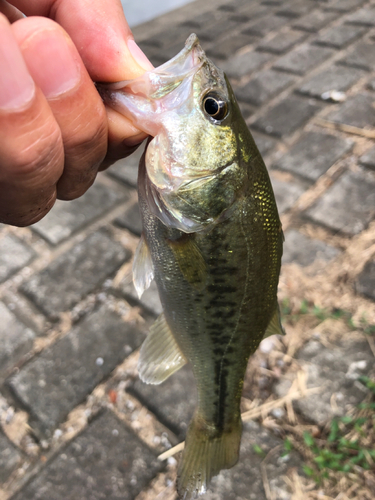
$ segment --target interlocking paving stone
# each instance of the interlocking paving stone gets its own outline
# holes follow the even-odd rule
[[[88,294],[92,292],[109,276],[117,270],[124,261],[130,258],[131,252],[123,247],[120,243],[114,241],[101,230],[92,234],[69,250],[55,259],[42,271],[34,275],[22,284],[21,291],[29,298],[49,317],[53,319],[57,318],[59,313],[70,309],[74,306]]]
[[[375,10],[374,6],[371,6],[364,8],[357,11],[346,18],[346,23],[357,24],[367,26],[375,26]]]
[[[288,181],[281,180],[272,175],[272,172],[270,176],[276,200],[279,213],[283,213],[287,211],[297,200],[304,192],[306,190],[303,186],[296,182]]]
[[[160,421],[182,439],[185,437],[187,427],[193,415],[197,400],[196,391],[196,385],[191,368],[186,366],[172,375],[164,382],[156,388],[152,385],[145,384],[138,379],[135,380],[128,390],[132,394],[140,400],[142,404],[155,414]]]
[[[275,68],[294,73],[299,75],[303,75],[311,69],[317,66],[327,59],[331,57],[334,52],[332,49],[305,44],[303,44],[282,57],[278,60],[274,66]]]
[[[318,10],[304,16],[294,23],[293,26],[295,28],[310,32],[316,32],[325,26],[334,19],[337,19],[337,12],[333,12]]]
[[[236,89],[236,94],[239,99],[254,105],[259,106],[263,104],[289,86],[294,83],[295,79],[291,76],[284,73],[280,73],[270,69],[267,69],[259,73],[246,84],[243,86]]]
[[[35,334],[31,329],[26,327],[5,305],[3,302],[0,302],[0,356],[0,375],[3,375],[9,369],[17,363],[21,357],[31,350],[35,336]]]
[[[214,10],[209,10],[202,14],[200,14],[190,19],[185,20],[180,25],[185,26],[192,28],[203,28],[203,27],[215,24],[219,20],[223,20],[221,19],[227,18],[228,14],[224,11],[213,9]]]
[[[199,39],[203,41],[213,41],[217,39],[218,35],[223,36],[237,30],[238,27],[236,22],[232,20],[229,20],[226,15],[224,18],[215,23],[208,26],[201,26],[200,28],[196,29],[196,33]]]
[[[308,132],[298,140],[288,152],[275,163],[274,168],[288,171],[299,175],[310,181],[314,182],[332,166],[336,161],[353,147],[352,141],[328,134],[317,132]]]
[[[335,231],[339,231],[349,235],[354,235],[359,233],[366,228],[369,223],[375,216],[375,179],[373,175],[367,175],[363,172],[352,172],[348,171],[343,174],[317,201],[314,205],[305,212],[306,216],[314,222],[325,226]]]
[[[0,236],[0,283],[5,281],[16,272],[31,262],[31,260],[35,257],[35,253],[32,248],[31,248],[20,240],[15,236],[11,234],[5,234],[4,236]]]
[[[375,44],[362,42],[357,44],[353,51],[351,52],[344,58],[339,61],[340,63],[345,65],[362,69],[370,71],[374,68],[375,64]]]
[[[284,25],[289,22],[288,18],[280,16],[273,15],[269,15],[259,20],[258,19],[248,25],[248,26],[243,32],[248,34],[257,36],[262,37],[266,35],[270,32]]]
[[[311,11],[315,7],[315,3],[312,1],[298,1],[292,0],[288,2],[283,2],[281,9],[276,11],[276,14],[288,17],[293,17],[291,18],[299,17],[306,14]]]
[[[366,0],[331,0],[326,3],[325,8],[331,10],[341,12],[348,12],[366,3]]]
[[[375,90],[375,80],[373,80],[368,83],[368,88],[371,90]]]
[[[257,120],[252,126],[257,129],[268,134],[278,137],[283,137],[289,135],[297,129],[301,127],[320,110],[320,104],[301,99],[292,96],[285,99],[270,109]]]
[[[30,227],[50,243],[56,245],[68,238],[77,231],[85,227],[93,221],[103,215],[117,204],[126,201],[130,195],[130,190],[125,190],[117,189],[112,186],[107,186],[98,181],[83,195],[78,199],[69,202],[57,200],[51,211],[40,221]]]
[[[126,276],[120,284],[119,286],[121,291],[126,298],[130,303],[139,305],[139,303],[147,310],[151,312],[156,315],[161,314],[162,310],[162,306],[160,300],[155,280],[154,282],[153,280],[150,286],[142,295],[139,300],[137,293],[133,284],[131,276]]]
[[[18,465],[21,459],[21,455],[18,450],[0,430],[0,483],[5,482]]]
[[[369,93],[361,93],[363,94],[358,94],[351,97],[339,107],[339,109],[328,114],[326,118],[330,121],[362,128],[369,126],[374,128],[375,124],[375,107],[374,109],[375,96]]]
[[[235,78],[241,78],[242,76],[250,74],[255,71],[261,68],[267,62],[272,59],[272,56],[268,54],[254,51],[249,51],[244,53],[236,55],[232,57],[227,61],[222,64],[221,67],[226,74],[230,77]]]
[[[368,262],[367,263],[363,270],[358,277],[356,284],[356,291],[361,294],[375,301],[375,261],[373,260]]]
[[[317,44],[338,49],[341,49],[347,46],[356,40],[366,32],[365,28],[363,28],[356,26],[340,25],[331,28],[320,34],[314,41],[315,44]]]
[[[138,167],[140,160],[145,148],[145,144],[141,144],[139,148],[130,156],[124,159],[120,160],[113,165],[107,170],[107,174],[116,179],[132,187],[137,187]]]
[[[98,384],[109,375],[116,366],[120,363],[140,345],[145,335],[135,322],[124,322],[119,315],[113,312],[106,306],[102,305],[99,309],[90,314],[70,330],[68,334],[49,347],[44,350],[21,368],[18,373],[7,381],[15,396],[31,413],[32,425],[43,434],[49,435],[54,428],[64,420],[70,411],[83,401],[94,388]]]
[[[180,43],[182,46],[189,35],[188,28],[182,24],[175,26],[170,26],[168,30],[164,30],[148,38],[146,43],[152,46],[156,46],[160,48],[169,46],[175,43]]]
[[[115,219],[115,223],[121,227],[125,228],[137,235],[140,236],[142,232],[142,223],[139,208],[138,202],[133,203],[121,216]]]
[[[253,421],[244,422],[239,461],[232,469],[224,470],[212,480],[208,492],[201,497],[202,500],[265,500],[270,497],[280,500],[292,500],[292,493],[283,477],[293,468],[299,468],[301,464],[301,458],[295,451],[283,457],[282,441],[271,432]],[[263,484],[262,473],[263,466],[265,469],[270,492],[266,495]],[[271,450],[275,450],[271,457],[261,465],[264,459]],[[256,453],[259,447],[265,454]]]
[[[361,156],[359,160],[361,164],[365,165],[365,166],[374,170],[375,170],[375,147],[373,147]]]
[[[246,3],[239,8],[236,12],[232,14],[229,18],[237,22],[244,23],[251,21],[264,15],[269,13],[269,11],[266,7],[262,5],[258,5],[251,3],[246,0]]]
[[[151,480],[163,467],[163,463],[157,460],[155,453],[150,449],[110,411],[105,411],[97,418],[79,435],[49,461],[39,474],[35,476],[12,498],[15,500],[133,500]]]
[[[331,91],[336,91],[343,92],[347,90],[365,74],[362,70],[352,68],[348,68],[344,66],[334,66],[326,70],[324,70],[305,81],[300,88],[298,88],[296,92],[314,97],[326,99],[327,93]]]
[[[207,48],[206,52],[209,57],[213,56],[218,58],[225,59],[230,57],[244,47],[253,43],[256,41],[256,38],[252,36],[240,33],[236,34],[233,34],[220,41],[215,43],[212,47]]]
[[[277,54],[281,54],[287,51],[292,47],[303,40],[306,36],[305,34],[298,31],[289,30],[289,31],[277,33],[270,39],[266,41],[261,42],[258,47],[258,50],[266,51]]]
[[[270,152],[276,145],[276,141],[268,136],[263,135],[258,133],[258,132],[251,130],[251,133],[261,155],[263,156]]]
[[[285,241],[283,247],[283,255],[282,260],[283,264],[296,263],[304,267],[311,265],[316,260],[328,262],[337,256],[340,252],[338,249],[319,240],[309,238],[304,235],[295,229],[291,229],[285,233]]]
[[[318,425],[323,425],[335,416],[343,416],[350,409],[362,402],[369,391],[358,381],[358,377],[368,375],[373,366],[373,355],[366,342],[346,342],[344,347],[339,344],[332,348],[328,348],[316,340],[310,340],[298,353],[296,357],[307,375],[307,388],[318,387],[323,388],[318,393],[312,394],[293,403],[295,407],[308,421]],[[276,394],[281,397],[287,393],[291,385],[291,380],[283,379],[275,385]],[[333,397],[335,401],[335,407],[331,403]]]

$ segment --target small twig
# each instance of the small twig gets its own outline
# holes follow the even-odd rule
[[[375,358],[375,342],[374,338],[373,338],[369,335],[366,336],[366,337],[369,344],[371,350]]]
[[[359,135],[359,136],[371,139],[375,139],[375,130],[369,130],[349,125],[331,122],[327,120],[320,118],[316,118],[313,123],[316,125],[326,128],[343,131],[344,132],[355,135]]]
[[[268,479],[266,466],[270,458],[280,449],[282,445],[279,445],[274,448],[268,452],[266,456],[260,465],[261,472],[263,485],[265,492],[265,493],[267,500],[275,500],[275,497],[270,487]]]
[[[162,461],[167,459],[174,455],[175,454],[183,450],[185,445],[185,442],[182,442],[177,445],[164,452],[158,456],[158,459]]]

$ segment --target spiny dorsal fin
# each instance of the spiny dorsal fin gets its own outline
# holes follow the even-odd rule
[[[193,235],[185,234],[177,240],[168,240],[167,242],[173,253],[181,271],[185,279],[195,288],[199,290],[203,288],[206,282],[207,276],[207,265],[196,243]]]
[[[160,384],[188,362],[182,353],[166,321],[163,312],[151,327],[148,335],[142,345],[138,365],[139,376],[142,381],[149,384]]]
[[[281,324],[280,313],[279,305],[277,304],[275,311],[267,328],[263,338],[270,337],[268,336],[275,335],[285,335],[285,331]]]
[[[151,258],[151,255],[143,235],[142,235],[136,250],[134,258],[133,267],[133,282],[137,293],[139,298],[141,297],[143,293],[150,285],[154,277],[154,270]]]

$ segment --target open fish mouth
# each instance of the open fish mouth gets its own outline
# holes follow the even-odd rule
[[[193,77],[208,60],[200,44],[196,34],[191,34],[188,38],[183,49],[172,59],[151,71],[146,72],[141,76],[135,79],[106,84],[102,83],[97,84],[98,90],[104,102],[131,120],[136,126],[150,135],[155,136],[157,131],[151,122],[145,119],[145,115],[152,115],[152,122],[156,119],[155,115],[160,115],[170,111],[188,102]],[[183,87],[177,92],[172,92],[180,86]]]

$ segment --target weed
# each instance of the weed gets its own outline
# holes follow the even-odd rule
[[[347,415],[333,419],[325,438],[317,440],[306,430],[303,434],[303,439],[305,446],[309,449],[312,463],[303,465],[304,474],[314,479],[319,485],[323,478],[328,478],[331,472],[349,473],[359,467],[363,470],[375,470],[375,452],[373,441],[368,439],[370,434],[375,432],[375,415],[372,411],[363,413],[357,411],[357,416]],[[375,380],[365,377],[361,377],[360,381],[365,385],[370,392],[375,396]],[[375,402],[369,402],[358,406],[359,410],[375,409]]]

